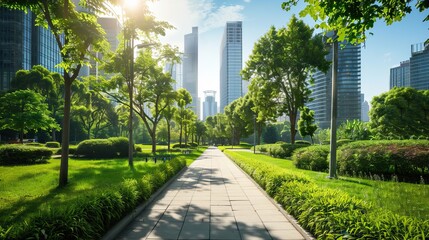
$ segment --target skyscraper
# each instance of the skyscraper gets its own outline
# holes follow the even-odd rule
[[[215,116],[213,115],[217,114],[217,103],[215,99],[216,91],[212,90],[206,90],[205,92],[204,90],[205,100],[203,103],[203,120],[207,120],[205,119],[210,116]]]
[[[192,33],[184,35],[184,47],[182,81],[182,87],[189,91],[191,95],[193,100],[191,104],[192,110],[196,113],[198,117],[200,116],[199,112],[198,85],[198,27],[192,27]]]
[[[236,99],[240,98],[246,90],[243,92],[243,85],[247,87],[246,83],[243,83],[240,73],[242,69],[242,21],[234,21],[232,22],[227,22],[223,37],[221,44],[220,55],[220,112],[224,112],[224,107]]]
[[[361,94],[361,121],[366,122],[370,121],[369,120],[369,103],[365,100],[364,95],[365,94]]]
[[[415,44],[411,46],[411,50],[410,67],[410,86],[418,90],[429,90],[429,44],[425,44],[421,43],[422,44]]]
[[[361,49],[360,45],[356,46],[346,43],[344,48],[339,50],[338,57],[338,72],[337,76],[338,102],[338,111],[337,120],[339,124],[347,120],[357,119],[361,119]],[[313,75],[314,80],[314,84],[309,86],[312,92],[311,96],[314,100],[307,104],[309,108],[315,111],[315,119],[321,129],[330,127],[331,111],[332,81],[332,70],[330,69],[325,73],[318,71]],[[327,59],[332,59],[332,48],[330,52],[327,56]]]
[[[394,87],[409,87],[410,85],[410,61],[408,60],[400,63],[400,66],[394,67],[390,69],[390,90]]]
[[[171,76],[175,81],[175,83],[173,85],[173,89],[176,90],[177,90],[183,87],[182,81],[183,83],[183,78],[182,73],[183,67],[181,63],[173,63],[175,64],[170,63],[166,63],[165,67],[164,68],[164,72],[167,72],[171,74]]]
[[[23,11],[11,10],[0,8],[0,91],[5,91],[10,89],[10,82],[15,75],[16,71],[23,69],[29,70],[33,65],[41,65],[52,71],[61,72],[61,68],[54,67],[61,62],[61,58],[58,46],[51,32],[47,29],[34,26],[35,17],[31,12],[25,13]]]

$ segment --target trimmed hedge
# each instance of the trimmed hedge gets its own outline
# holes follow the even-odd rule
[[[342,191],[319,187],[306,176],[260,161],[244,157],[238,153],[230,151],[226,151],[230,158],[235,162],[257,182],[272,197],[284,207],[288,212],[297,219],[300,225],[310,232],[318,239],[429,239],[429,220],[424,221],[409,217],[403,216],[387,211],[379,209],[368,203],[350,196]]]
[[[190,145],[188,144],[183,144],[185,143],[179,144],[181,143],[175,143],[177,144],[173,144],[172,147],[173,148],[190,148]]]
[[[88,140],[85,140],[79,143],[76,150],[76,155],[80,156],[81,155],[82,155],[88,158],[112,158],[116,156],[116,152],[111,141],[107,139],[92,139]]]
[[[46,142],[45,145],[45,147],[50,148],[60,148],[60,143],[58,142]]]
[[[294,150],[309,146],[306,144],[292,144],[287,143],[283,144],[270,144],[258,145],[256,146],[256,150],[261,151],[259,152],[267,153],[271,156],[278,158],[287,158],[291,157]]]
[[[129,153],[129,142],[128,138],[124,137],[112,137],[107,139],[112,142],[112,146],[116,152],[116,155],[120,157],[128,157]]]
[[[362,173],[384,175],[393,175],[406,176],[417,175],[417,176],[429,174],[429,141],[425,140],[388,140],[384,141],[360,141],[349,143],[339,148],[337,153],[338,169],[341,174]]]
[[[44,163],[51,158],[52,154],[52,150],[44,147],[34,147],[30,146],[13,144],[14,145],[4,145],[0,146],[0,165],[24,165],[29,164]]]
[[[315,145],[303,148],[295,150],[292,156],[292,160],[297,168],[315,171],[320,171],[324,172],[328,171],[329,167],[329,163],[327,157],[330,152],[330,146],[318,145]]]
[[[100,239],[104,233],[129,212],[133,210],[139,204],[149,199],[151,195],[182,169],[186,164],[186,160],[171,160],[171,161],[157,165],[157,168],[153,174],[149,175],[145,175],[140,179],[125,179],[119,186],[103,192],[95,192],[94,194],[80,198],[75,204],[66,208],[51,208],[48,210],[40,212],[39,215],[21,223],[14,224],[8,231],[0,229],[0,235],[5,239]]]

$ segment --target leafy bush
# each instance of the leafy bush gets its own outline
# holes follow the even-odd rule
[[[140,146],[136,146],[135,149],[136,152],[142,152],[142,147]]]
[[[111,158],[116,157],[116,151],[113,147],[113,142],[107,139],[89,139],[91,140],[86,140],[79,143],[76,150],[76,155],[82,155],[88,158]]]
[[[329,163],[327,157],[330,152],[330,147],[325,145],[315,145],[295,150],[292,156],[294,163],[297,168],[316,171],[327,171],[329,168]]]
[[[191,147],[187,144],[182,143],[180,146],[180,143],[177,143],[173,145],[172,148],[188,148]]]
[[[291,157],[293,152],[297,149],[309,146],[306,144],[293,144],[285,143],[287,144],[277,145],[275,144],[271,145],[269,149],[268,150],[269,155],[278,158],[287,158]]]
[[[398,215],[389,211],[381,210],[363,201],[350,196],[343,192],[325,188],[321,188],[311,181],[304,175],[300,175],[286,169],[243,156],[238,153],[228,151],[227,154],[263,188],[293,216],[297,219],[300,225],[310,232],[318,239],[429,239],[429,220],[424,221],[409,217]]]
[[[28,164],[45,163],[53,154],[51,150],[47,148],[41,147],[32,147],[24,145],[17,145],[4,145],[0,146],[0,165],[15,165]]]
[[[359,172],[363,173],[383,175],[389,175],[393,174],[403,176],[429,174],[429,141],[425,140],[393,140],[389,141],[363,141],[353,142],[343,146],[337,151],[338,167],[339,172],[343,174],[359,173]]]
[[[58,142],[46,142],[45,145],[46,147],[51,148],[60,148],[60,143]]]
[[[268,152],[268,147],[271,145],[269,144],[265,144],[261,145],[257,145],[256,147],[256,151],[258,151],[264,153]]]
[[[353,140],[347,139],[339,139],[341,140],[337,140],[337,147],[339,147],[349,143],[353,142]]]
[[[69,154],[73,154],[74,155],[76,154],[77,146],[75,145],[69,145]],[[62,148],[59,148],[59,150],[58,148],[54,154],[60,155],[61,153],[62,155]]]
[[[128,157],[129,153],[129,142],[128,138],[124,137],[112,137],[107,139],[112,142],[112,145],[118,157]]]
[[[194,142],[193,142],[189,143],[190,148],[191,147],[195,147],[193,148],[198,147],[198,144]]]
[[[91,195],[80,198],[74,205],[66,208],[51,208],[28,220],[21,223],[16,223],[7,231],[0,229],[0,236],[4,236],[5,239],[100,239],[104,233],[129,212],[142,202],[147,200],[150,196],[170,178],[180,171],[186,164],[186,160],[171,160],[171,161],[157,165],[157,168],[152,175],[145,175],[140,179],[126,179],[121,183],[119,187],[114,187],[109,190],[100,192],[96,192]]]
[[[27,146],[38,147],[44,147],[44,144],[36,142],[31,142],[27,143],[25,143],[23,144]]]

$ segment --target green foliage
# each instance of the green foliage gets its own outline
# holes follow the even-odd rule
[[[310,136],[313,143],[313,136],[318,127],[317,126],[314,122],[315,122],[314,117],[314,111],[309,109],[309,108],[305,106],[301,109],[300,114],[300,118],[298,121],[298,130],[300,134],[302,137],[309,136]]]
[[[262,152],[266,152],[271,156],[278,158],[287,158],[291,157],[294,150],[308,146],[308,144],[292,144],[286,143],[284,144],[272,144],[258,145],[256,146],[256,150]]]
[[[44,163],[52,156],[52,150],[42,147],[33,147],[22,145],[17,145],[4,145],[0,146],[0,165],[18,165],[29,164]]]
[[[337,147],[343,146],[343,145],[353,142],[353,140],[347,139],[341,139],[337,140]]]
[[[174,149],[175,148],[190,148],[190,145],[186,144],[175,143],[177,144],[173,144],[172,148]]]
[[[129,139],[125,137],[112,137],[107,139],[112,142],[112,146],[119,157],[128,157],[128,155]]]
[[[60,148],[60,143],[58,142],[46,142],[45,145],[46,147],[51,148]]]
[[[59,129],[59,125],[55,121],[50,115],[51,113],[48,109],[48,105],[44,103],[44,97],[38,93],[30,90],[20,90],[8,93],[0,97],[0,129],[11,129],[19,132],[21,141],[24,134],[31,130],[44,130]]]
[[[339,172],[343,174],[364,173],[368,174],[389,175],[395,174],[401,176],[419,176],[423,174],[428,175],[429,173],[429,141],[425,140],[391,140],[389,141],[359,141],[350,143],[343,146],[337,151],[338,168]]]
[[[409,139],[413,136],[419,137],[422,136],[426,137],[429,136],[429,90],[421,90],[419,91],[412,88],[394,88],[389,91],[373,98],[371,102],[372,107],[370,111],[370,127],[373,134],[376,139]]]
[[[311,143],[305,140],[299,140],[295,141],[295,145],[296,144],[311,145]]]
[[[284,114],[288,116],[291,128],[291,143],[294,143],[296,132],[296,123],[299,109],[308,101],[311,93],[308,87],[310,73],[316,69],[324,71],[328,70],[329,64],[325,59],[326,51],[320,35],[313,36],[314,30],[308,26],[301,20],[293,16],[285,28],[276,29],[273,25],[268,32],[257,41],[246,65],[242,72],[243,79],[251,81],[249,91],[259,112],[258,120],[262,114],[267,118],[274,118]]]
[[[347,120],[340,125],[337,131],[337,133],[338,139],[342,139],[359,140],[369,140],[371,136],[370,130],[369,129],[366,123],[360,120],[355,119],[353,120]]]
[[[262,135],[262,136],[264,143],[268,144],[272,144],[278,141],[280,138],[278,133],[276,127],[270,124],[266,126],[265,130]]]
[[[111,141],[107,139],[91,139],[89,140],[85,140],[79,143],[76,150],[76,155],[82,155],[86,157],[87,158],[112,158],[117,156],[112,141]]]
[[[139,179],[125,179],[119,186],[115,186],[103,191],[99,191],[79,199],[73,205],[63,208],[53,207],[47,210],[40,212],[38,216],[33,217],[23,222],[14,223],[10,231],[5,234],[7,239],[26,239],[30,238],[43,239],[98,239],[118,221],[126,214],[133,209],[140,203],[146,200],[169,179],[181,170],[186,165],[186,161],[182,160],[172,160],[166,163],[159,164],[152,175],[145,175]]]
[[[401,216],[389,211],[381,210],[366,202],[351,196],[341,191],[327,188],[321,188],[306,176],[256,159],[253,157],[247,157],[236,152],[227,151],[228,155],[263,188],[278,202],[282,205],[284,209],[298,220],[299,224],[311,233],[318,239],[422,239],[429,238],[429,220],[419,220],[411,217]]]
[[[330,147],[325,145],[314,145],[307,147],[298,149],[293,152],[292,158],[296,167],[302,169],[325,172],[329,169],[329,165],[327,157],[330,152]]]

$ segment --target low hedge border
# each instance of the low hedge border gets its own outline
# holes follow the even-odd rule
[[[140,179],[126,179],[121,183],[119,187],[115,187],[108,191],[98,192],[80,199],[73,205],[65,208],[52,208],[48,210],[40,212],[38,216],[33,217],[22,223],[17,223],[6,230],[0,227],[0,235],[1,239],[100,239],[106,231],[107,231],[131,211],[137,207],[138,203],[148,201],[152,195],[170,179],[183,169],[186,165],[186,161],[174,159],[166,163],[160,164],[155,172]]]
[[[319,239],[425,239],[429,238],[429,220],[424,221],[409,217],[401,216],[392,212],[379,209],[368,203],[358,199],[338,190],[324,188],[320,188],[306,176],[266,163],[257,160],[244,157],[231,151],[224,151],[228,156],[247,173],[272,197],[283,206],[286,211],[297,219],[300,225]]]
[[[330,146],[322,145],[314,145],[303,148],[297,149],[293,152],[292,157],[294,164],[297,168],[315,171],[327,172],[329,168],[328,156],[330,152]]]
[[[47,160],[50,159],[53,153],[52,150],[44,147],[36,147],[19,144],[11,144],[9,145],[4,145],[0,146],[0,166],[5,165],[24,165],[31,164],[46,163]]]
[[[268,144],[258,145],[256,146],[256,150],[269,155],[273,157],[280,158],[287,158],[291,157],[293,152],[297,149],[310,146],[308,144],[300,143],[293,144],[287,143],[283,144]]]

